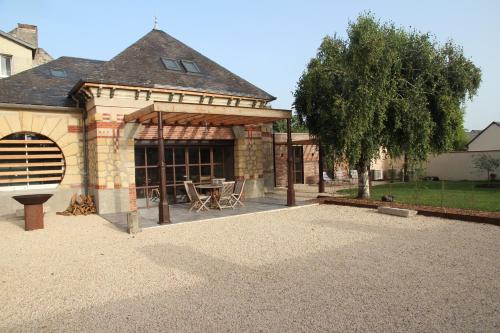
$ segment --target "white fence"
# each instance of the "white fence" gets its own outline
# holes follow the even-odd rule
[[[478,157],[484,154],[489,155],[496,158],[500,158],[500,150],[496,150],[492,151],[476,151],[454,152],[439,155],[430,157],[426,165],[426,176],[436,176],[443,180],[487,180],[487,176],[486,171],[479,170],[474,167],[473,160]],[[497,176],[498,180],[500,177],[500,168],[498,168],[494,172]]]

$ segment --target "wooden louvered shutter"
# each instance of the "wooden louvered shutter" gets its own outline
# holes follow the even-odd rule
[[[65,166],[64,157],[60,148],[52,141],[43,135],[31,133],[14,133],[0,140],[0,189],[8,187],[23,188],[47,188],[54,187],[61,182]]]

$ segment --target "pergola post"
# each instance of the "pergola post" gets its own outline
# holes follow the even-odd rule
[[[162,112],[157,111],[158,123],[158,156],[159,164],[158,162],[159,171],[159,194],[160,198],[159,203],[159,220],[158,224],[167,224],[171,222],[170,219],[169,208],[167,200],[166,189],[166,178],[165,163],[164,150],[163,129],[163,125]]]
[[[318,164],[319,162],[319,173],[318,192],[320,193],[324,193],[325,191],[324,172],[324,151],[322,146],[321,141],[318,140],[319,159]]]
[[[292,143],[291,126],[291,118],[286,118],[287,126],[287,160],[288,164],[287,171],[288,169],[287,190],[287,206],[295,206],[296,202],[295,201],[294,178],[294,174],[293,151]]]

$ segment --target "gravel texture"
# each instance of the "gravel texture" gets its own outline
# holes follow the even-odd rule
[[[359,331],[374,332],[403,331],[498,332],[500,328],[500,227],[489,225],[417,216],[409,219],[379,214],[369,209],[325,205],[312,206],[206,222],[188,223],[148,229],[134,237],[117,230],[113,225],[96,216],[79,217],[47,216],[45,230],[23,232],[22,221],[0,221],[0,331],[193,331],[198,332],[221,331]]]

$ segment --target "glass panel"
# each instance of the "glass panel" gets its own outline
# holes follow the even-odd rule
[[[151,168],[147,168],[148,175],[147,173],[148,179],[148,186],[158,186],[159,184],[159,178],[158,171],[159,171],[157,167],[153,167]]]
[[[187,180],[186,171],[185,165],[180,167],[175,167],[175,182],[177,183],[181,183],[186,180]]]
[[[158,151],[157,149],[152,147],[148,147],[147,150],[147,162],[148,166],[157,166],[158,164]]]
[[[214,154],[214,163],[223,163],[223,150],[224,152],[223,147],[215,147],[213,148]]]
[[[173,149],[171,148],[165,148],[165,163],[168,165],[172,165],[173,163]]]
[[[188,200],[186,193],[185,188],[181,186],[177,186],[176,189],[176,202],[187,202]]]
[[[135,147],[135,166],[144,166],[145,164],[145,148],[143,147]]]
[[[137,189],[136,192],[136,197],[137,199],[141,199],[145,198],[145,189]]]
[[[217,178],[225,178],[224,175],[224,170],[223,165],[214,165],[214,177]]]
[[[172,167],[166,167],[166,183],[169,184],[174,184],[174,173],[173,175],[174,168]]]
[[[145,169],[143,168],[136,168],[135,171],[136,186],[139,187],[144,186],[146,185],[145,180]]]
[[[142,208],[147,207],[146,198],[146,190],[144,189],[137,189],[136,192],[136,203],[137,207]]]
[[[190,166],[189,169],[189,179],[195,183],[199,183],[200,181],[199,170],[199,166]]]
[[[210,163],[210,148],[200,148],[201,162],[202,163]]]
[[[187,72],[194,73],[199,73],[200,71],[195,62],[185,60],[181,60],[182,63]]]
[[[168,58],[163,57],[161,58],[166,68],[172,70],[180,71],[181,69],[179,64],[175,60]]]
[[[167,189],[167,199],[168,203],[176,203],[174,196],[174,187],[172,186],[168,186]]]
[[[202,166],[201,169],[201,177],[200,182],[203,183],[210,183],[211,179],[211,167],[209,166]]]
[[[185,164],[185,148],[176,148],[174,149],[175,155],[175,161],[174,161],[176,165],[181,165]]]
[[[199,162],[199,148],[197,147],[192,147],[190,148],[189,149],[189,164],[198,164]]]

